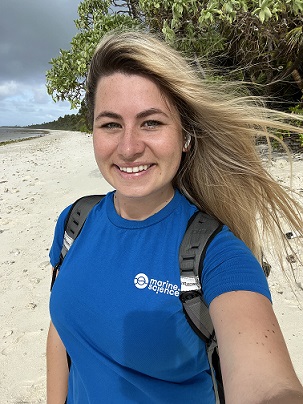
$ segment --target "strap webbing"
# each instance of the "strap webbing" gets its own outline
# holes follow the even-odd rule
[[[61,253],[63,259],[71,246],[73,242],[81,232],[82,228],[87,217],[92,208],[105,196],[103,195],[91,195],[80,198],[76,201],[72,206],[67,219],[65,230],[64,240],[62,248]]]
[[[217,342],[214,329],[208,307],[203,298],[201,291],[201,281],[200,283],[203,262],[208,244],[219,231],[221,231],[223,225],[216,219],[200,211],[194,215],[190,221],[179,250],[179,259],[181,283],[180,299],[183,305],[183,310],[190,325],[195,332],[206,344],[206,348],[212,377],[216,403],[224,404],[224,394]]]
[[[221,230],[222,224],[215,218],[210,216],[204,212],[198,211],[194,215],[187,229],[180,247],[179,254],[179,259],[181,282],[181,291],[192,290],[192,284],[196,283],[196,288],[193,290],[200,290],[201,265],[203,262],[207,246],[216,233]]]
[[[188,321],[194,330],[202,340],[207,343],[211,339],[213,338],[214,333],[214,329],[210,315],[208,307],[202,298],[201,293],[196,292],[196,296],[192,296],[192,292],[186,292],[181,295],[181,299],[183,306],[184,311]]]
[[[87,217],[92,208],[106,195],[88,195],[80,198],[74,202],[67,216],[65,223],[65,229],[63,243],[60,255],[60,259],[58,263],[54,266],[52,277],[50,290],[52,290],[54,284],[56,279],[57,274],[67,253],[71,246],[74,241],[80,233]]]

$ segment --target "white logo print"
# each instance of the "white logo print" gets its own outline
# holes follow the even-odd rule
[[[147,276],[143,273],[140,273],[135,276],[134,281],[135,286],[139,289],[143,289],[147,287],[148,285],[149,280]]]
[[[156,293],[157,294],[165,294],[178,297],[180,293],[180,290],[177,284],[172,284],[167,280],[168,281],[164,281],[153,279],[149,279],[147,275],[143,273],[140,273],[135,276],[134,281],[135,286],[139,289],[143,289],[148,287],[148,289]]]

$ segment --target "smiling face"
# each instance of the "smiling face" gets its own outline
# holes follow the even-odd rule
[[[138,202],[153,203],[161,207],[171,199],[174,193],[172,181],[179,167],[184,144],[179,114],[176,109],[167,99],[153,81],[143,76],[115,73],[99,80],[95,97],[94,124],[93,133],[95,157],[99,168],[103,176],[116,190],[116,197],[125,203],[130,197]]]

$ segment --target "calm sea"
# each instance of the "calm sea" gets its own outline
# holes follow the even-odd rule
[[[48,134],[48,130],[36,129],[21,128],[9,127],[0,127],[0,143],[12,140],[24,139],[25,138],[44,136],[44,135]]]

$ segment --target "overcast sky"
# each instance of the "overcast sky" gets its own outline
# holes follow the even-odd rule
[[[60,49],[70,49],[70,41],[77,32],[74,22],[78,15],[76,10],[81,0],[0,0],[0,126],[11,125],[19,125],[23,126],[32,124],[52,121],[60,117],[77,111],[71,111],[68,102],[62,102],[54,103],[46,90],[45,72],[50,68],[49,62],[53,57],[57,57]]]

